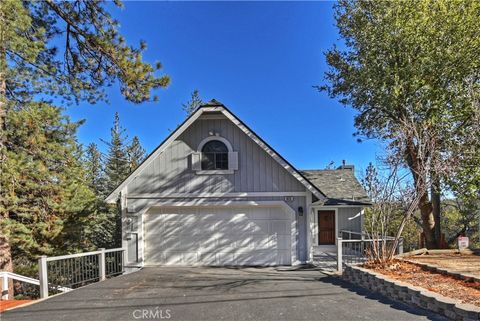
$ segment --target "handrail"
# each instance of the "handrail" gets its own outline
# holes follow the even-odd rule
[[[369,236],[370,234],[368,233],[358,232],[346,230],[342,230],[338,231],[341,233],[345,233],[350,234],[364,236]],[[396,238],[392,236],[385,236],[385,239],[388,240],[393,240]],[[365,238],[364,240],[366,240]]]
[[[2,278],[3,282],[3,286],[2,293],[6,293],[2,295],[2,299],[4,299],[8,300],[8,278],[22,282],[23,282],[35,285],[40,286],[40,280],[18,274],[12,272],[4,271],[0,271],[0,278]],[[67,292],[71,290],[71,288],[65,287],[58,287],[57,289],[62,292]]]
[[[26,276],[21,275],[11,272],[1,271],[0,273],[0,277],[4,277],[6,276],[9,278],[24,282],[36,285],[39,285],[40,283],[38,279],[34,279]]]
[[[59,256],[47,257],[46,261],[48,262],[65,259],[80,257],[85,256],[94,255],[98,255],[102,253],[102,250],[96,250],[98,251],[85,252]],[[119,251],[123,251],[126,249],[120,248],[115,248],[113,249],[106,249],[105,252],[106,253],[114,252]]]
[[[344,243],[351,242],[349,243],[360,242],[365,242],[382,241],[391,241],[395,239],[391,239],[385,238],[386,239],[381,238],[373,239],[346,239],[336,238],[338,239],[342,242]]]
[[[123,248],[115,248],[111,249],[105,249],[105,253],[116,252],[121,251],[125,251],[125,249]]]

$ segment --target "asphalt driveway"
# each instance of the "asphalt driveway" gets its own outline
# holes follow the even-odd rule
[[[328,276],[315,269],[280,270],[272,268],[180,268],[150,267],[137,272],[98,283],[64,294],[53,297],[38,303],[4,313],[1,317],[2,321],[44,320],[48,321],[103,320],[282,320],[446,320],[439,316],[420,309],[411,308],[345,283],[334,277]]]

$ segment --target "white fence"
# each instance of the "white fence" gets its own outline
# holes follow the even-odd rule
[[[37,279],[32,278],[14,273],[10,272],[2,271],[0,273],[0,277],[2,280],[2,300],[5,300],[14,299],[9,297],[9,280],[14,280],[25,283],[30,284],[37,286],[40,286],[40,281]],[[63,287],[59,287],[58,290],[62,292],[66,292],[70,290],[72,290],[71,289]]]
[[[361,264],[367,261],[368,257],[368,253],[372,250],[374,246],[378,248],[385,246],[389,247],[392,246],[395,239],[394,237],[387,237],[380,239],[365,238],[365,234],[348,231],[341,231],[339,235],[348,237],[345,240],[341,237],[337,237],[337,271],[342,274],[343,266],[348,265]],[[396,250],[396,254],[400,254],[403,253],[403,238],[400,238]]]
[[[52,257],[42,256],[39,259],[39,275],[40,297],[45,298],[49,296],[50,292],[64,292],[62,290],[80,287],[93,282],[102,281],[109,277],[119,275],[124,273],[124,249],[119,248],[113,249],[100,249],[97,251]]]

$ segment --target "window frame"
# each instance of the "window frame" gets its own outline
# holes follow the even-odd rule
[[[229,170],[229,152],[228,148],[224,143],[219,140],[211,140],[204,144],[201,151],[201,170]],[[205,151],[209,144],[213,144],[214,143],[221,144],[220,147],[225,150],[220,152],[212,151]]]
[[[231,152],[233,152],[232,146],[228,140],[221,136],[213,135],[215,136],[210,136],[202,140],[198,146],[197,151],[200,155],[200,169],[195,171],[198,174],[233,174],[234,170],[230,168],[230,162]],[[205,145],[212,141],[218,141],[222,143],[226,146],[227,150],[228,151],[224,153],[228,156],[226,158],[227,169],[203,169],[203,153],[204,155],[203,149]],[[214,163],[216,159],[215,156]],[[216,164],[213,165],[216,167]]]

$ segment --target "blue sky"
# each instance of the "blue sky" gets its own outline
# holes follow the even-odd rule
[[[358,143],[352,135],[355,130],[353,126],[354,111],[327,97],[326,93],[320,93],[312,86],[323,83],[323,74],[327,67],[323,53],[334,44],[341,42],[334,24],[332,2],[245,2],[241,3],[213,2],[137,2],[125,2],[124,10],[116,9],[111,12],[120,22],[122,33],[130,44],[137,44],[142,39],[148,43],[148,48],[144,56],[147,61],[160,60],[164,67],[163,71],[171,77],[171,85],[166,89],[159,90],[159,102],[136,105],[126,102],[115,87],[108,89],[110,104],[102,103],[96,105],[82,104],[68,108],[68,113],[74,120],[86,119],[86,124],[79,129],[79,138],[82,143],[96,142],[103,148],[100,138],[108,139],[114,113],[118,111],[123,125],[127,128],[130,137],[137,135],[149,153],[186,117],[180,105],[188,100],[192,91],[197,88],[204,100],[217,99],[223,103],[297,168],[323,168],[331,161],[340,164],[343,159],[356,165],[357,169],[363,169],[381,153],[381,146],[373,141]]]

